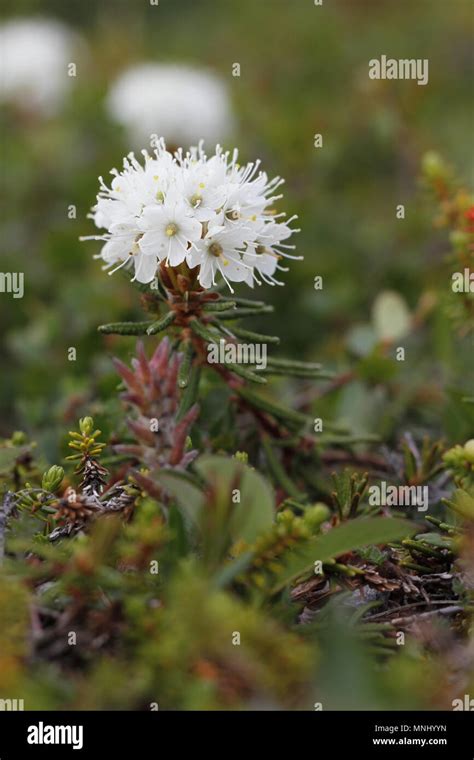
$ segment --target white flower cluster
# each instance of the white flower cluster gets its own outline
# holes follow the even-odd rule
[[[73,80],[68,75],[67,67],[78,41],[73,32],[66,26],[54,19],[32,17],[23,19],[14,19],[0,25],[0,100],[15,103],[25,110],[48,116],[57,112]]]
[[[133,145],[143,145],[152,133],[158,133],[170,144],[187,148],[202,139],[211,144],[225,140],[232,133],[234,120],[232,109],[225,83],[213,72],[180,64],[146,63],[136,65],[124,71],[113,84],[107,97],[107,109],[111,117],[125,128]]]
[[[283,221],[284,213],[277,214],[272,207],[272,203],[283,196],[274,193],[284,181],[278,177],[269,181],[266,173],[259,170],[259,161],[242,166],[237,163],[238,151],[224,152],[218,145],[214,156],[207,158],[201,144],[185,153],[180,149],[173,155],[167,152],[164,140],[153,137],[153,154],[143,151],[144,165],[137,161],[132,152],[125,160],[123,171],[111,170],[114,178],[109,189],[100,177],[101,189],[91,215],[97,227],[108,230],[104,235],[86,238],[106,241],[99,255],[114,272],[123,266],[134,267],[134,279],[144,284],[154,280],[159,262],[174,267],[186,262],[190,268],[199,267],[198,279],[202,287],[209,288],[215,284],[216,275],[220,273],[232,290],[229,281],[235,282],[281,284],[274,277],[276,270],[287,271],[279,264],[282,258],[299,258],[287,252],[295,247],[284,242],[296,231],[289,226],[295,217]]]

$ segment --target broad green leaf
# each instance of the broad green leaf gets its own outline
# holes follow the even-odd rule
[[[11,446],[7,447],[0,447],[0,471],[6,471],[10,469],[15,463],[17,459],[28,451],[29,451],[29,447],[25,446]]]
[[[349,330],[346,340],[348,349],[357,356],[362,357],[368,355],[374,348],[377,343],[377,337],[373,328],[370,324],[357,324]]]
[[[180,473],[169,470],[161,470],[154,476],[156,479],[177,502],[183,514],[195,527],[199,525],[200,515],[204,502],[204,494],[197,486],[190,482],[188,478]]]
[[[263,477],[254,470],[239,461],[222,456],[204,455],[196,461],[195,468],[202,477],[215,488],[218,499],[226,503],[233,500],[233,492],[240,491],[240,501],[234,502],[228,529],[233,540],[241,539],[250,543],[254,541],[258,535],[269,530],[273,524],[274,514],[274,497],[272,488]]]
[[[375,330],[380,340],[395,340],[403,337],[409,332],[411,323],[411,316],[407,306],[403,298],[397,293],[393,291],[383,291],[377,297],[373,305],[372,312],[372,318]]]
[[[372,518],[360,518],[351,520],[336,527],[291,553],[282,574],[278,578],[274,591],[279,590],[290,583],[298,577],[308,572],[313,568],[316,561],[323,562],[342,555],[348,552],[372,545],[382,544],[412,535],[416,531],[416,526],[404,519],[396,518],[376,517]]]

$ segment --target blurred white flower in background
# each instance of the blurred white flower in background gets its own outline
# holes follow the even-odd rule
[[[202,139],[211,143],[223,141],[232,133],[234,119],[226,87],[223,81],[213,73],[183,65],[149,63],[135,66],[125,71],[112,86],[107,99],[107,109],[112,118],[126,128],[130,139],[138,147],[148,142],[151,134],[160,133],[170,145],[188,147]]]
[[[26,111],[46,116],[52,115],[58,111],[68,90],[75,79],[68,75],[68,64],[74,61],[74,51],[77,40],[76,35],[64,24],[54,19],[40,17],[36,18],[12,19],[0,25],[0,100],[13,103]]]

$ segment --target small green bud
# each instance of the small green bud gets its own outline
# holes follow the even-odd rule
[[[129,483],[125,485],[124,490],[125,493],[130,496],[138,496],[140,493],[140,489],[133,483]]]
[[[447,451],[443,456],[444,461],[451,467],[455,468],[458,467],[463,467],[465,463],[468,458],[468,452],[470,451],[470,447],[471,441],[467,441],[466,446],[456,445]]]
[[[467,460],[471,463],[474,463],[474,439],[469,439],[464,445],[464,449],[466,456]]]
[[[450,233],[450,241],[453,246],[457,248],[462,248],[466,246],[469,242],[469,236],[466,232],[459,230],[455,230]]]
[[[291,509],[286,508],[277,513],[276,519],[279,524],[289,527],[293,522],[295,517]]]
[[[252,576],[253,581],[255,585],[259,588],[264,588],[265,584],[265,577],[263,574],[259,573],[253,573]]]
[[[25,444],[27,441],[27,434],[22,431],[15,431],[11,437],[11,441],[14,446],[19,446]]]
[[[92,417],[88,416],[83,418],[79,420],[79,428],[82,434],[87,436],[91,434],[94,426],[94,422]]]
[[[304,515],[305,524],[313,531],[317,530],[322,523],[330,517],[330,511],[326,504],[319,502],[307,508]]]
[[[444,178],[446,175],[446,167],[438,153],[434,151],[429,151],[423,156],[422,165],[423,172],[427,178],[432,180]]]
[[[302,521],[296,525],[293,529],[293,535],[298,538],[303,539],[307,539],[311,538],[312,533],[311,532],[310,527]]]
[[[234,455],[234,459],[244,464],[248,464],[248,456],[247,452],[237,451]]]
[[[273,561],[267,564],[268,570],[270,570],[273,574],[277,575],[281,573],[283,569],[283,565],[277,562]]]
[[[64,470],[61,466],[53,465],[43,474],[42,481],[42,488],[47,491],[54,492],[60,485],[64,477]]]

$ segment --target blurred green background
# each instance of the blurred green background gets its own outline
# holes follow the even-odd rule
[[[2,21],[15,16],[40,14],[55,17],[73,26],[87,42],[87,54],[78,60],[77,78],[60,114],[47,120],[20,117],[12,108],[3,110],[1,126],[4,156],[2,181],[6,221],[2,234],[2,271],[25,272],[25,297],[19,301],[0,293],[0,318],[2,327],[0,435],[21,427],[37,438],[50,461],[57,459],[57,430],[81,414],[91,413],[104,423],[110,391],[118,385],[109,360],[112,354],[128,355],[135,340],[103,337],[96,332],[97,324],[141,316],[137,292],[119,275],[107,277],[93,258],[100,243],[79,243],[78,237],[95,232],[86,215],[96,196],[98,175],[106,176],[131,148],[125,133],[108,118],[103,101],[112,82],[127,66],[145,61],[180,62],[215,70],[226,81],[237,118],[237,131],[226,147],[239,146],[242,162],[260,157],[267,173],[287,178],[280,209],[299,214],[302,231],[296,241],[305,262],[292,262],[284,288],[263,288],[256,294],[276,306],[274,315],[253,326],[281,336],[284,354],[321,361],[341,373],[357,365],[357,381],[315,404],[318,412],[343,418],[359,431],[378,432],[388,442],[405,429],[464,440],[472,433],[472,418],[458,403],[473,377],[468,340],[458,337],[445,312],[442,295],[450,286],[447,233],[431,229],[435,209],[419,181],[420,159],[425,150],[438,150],[467,180],[472,174],[472,52],[473,8],[470,0],[324,0],[323,8],[309,0],[160,0],[156,7],[142,0],[2,0]],[[432,298],[432,307],[419,328],[403,338],[407,361],[361,362],[372,343],[371,310],[377,296],[388,289],[398,292],[412,312]],[[368,61],[383,54],[397,58],[429,58],[429,85],[420,87],[413,81],[370,81]],[[281,393],[298,405],[302,384],[282,386]],[[406,219],[397,221],[394,210],[400,202],[406,205]],[[316,275],[323,276],[323,291],[314,291],[313,282]],[[314,133],[323,134],[323,148],[314,148]],[[241,64],[241,77],[231,76],[234,62]],[[68,347],[77,349],[77,361],[68,361]],[[77,206],[77,219],[68,218],[69,204]]]

